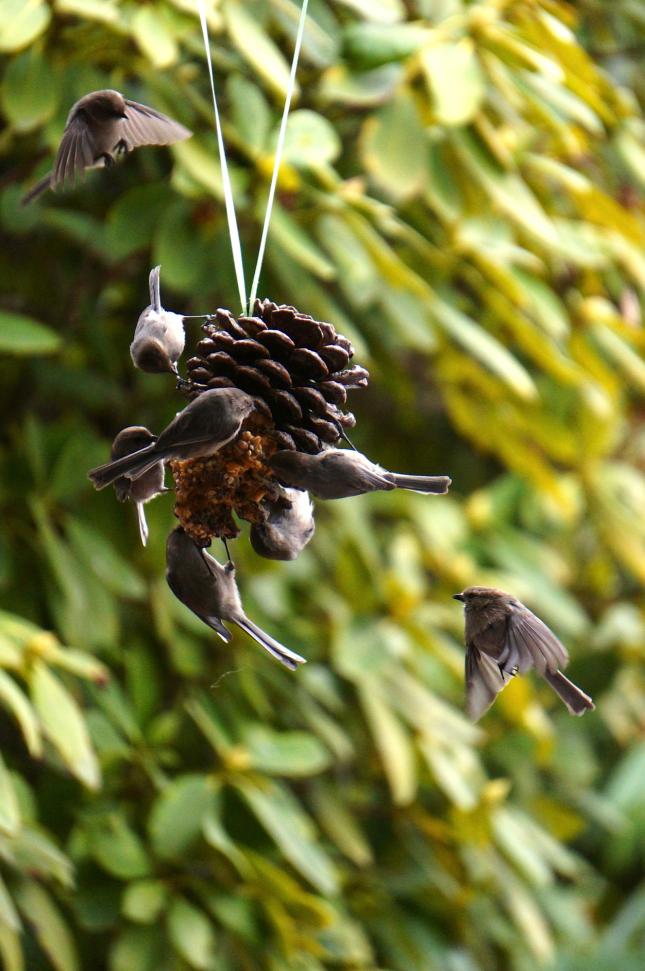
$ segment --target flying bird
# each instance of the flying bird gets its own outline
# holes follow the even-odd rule
[[[169,145],[189,138],[193,133],[177,122],[152,108],[126,98],[118,91],[107,89],[89,93],[75,103],[69,113],[53,169],[23,197],[22,204],[27,204],[49,188],[55,191],[60,187],[82,177],[86,169],[114,165],[115,155],[124,154],[144,145]]]
[[[581,715],[595,707],[591,698],[563,675],[559,669],[567,666],[569,659],[567,651],[555,635],[543,622],[515,597],[498,589],[473,586],[453,597],[465,604],[465,630],[466,652],[465,666],[466,688],[466,710],[472,720],[477,721],[489,708],[498,694],[515,674],[523,674],[533,667],[560,697],[572,715]]]

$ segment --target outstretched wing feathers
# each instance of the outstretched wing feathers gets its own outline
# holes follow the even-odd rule
[[[145,105],[126,99],[126,117],[120,125],[120,131],[129,149],[145,145],[168,145],[185,139],[191,136],[192,132],[182,125],[159,112]]]
[[[506,645],[510,656],[516,656],[515,665],[520,675],[533,666],[542,676],[547,672],[553,673],[568,664],[568,653],[556,636],[541,620],[528,610],[524,609],[513,609],[508,618]],[[512,670],[507,661],[503,666],[505,670]]]
[[[91,166],[94,161],[91,145],[91,141],[85,123],[80,119],[72,119],[64,132],[58,152],[52,177],[52,188],[64,182],[72,181],[83,174],[85,168]]]
[[[510,679],[511,675],[502,671],[497,662],[486,654],[479,651],[474,645],[469,644],[465,658],[466,704],[466,712],[473,721],[479,720],[492,704],[499,693]]]

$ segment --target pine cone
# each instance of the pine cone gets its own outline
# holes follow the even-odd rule
[[[349,390],[367,386],[369,374],[364,368],[349,365],[355,350],[350,341],[337,333],[332,324],[317,321],[289,306],[279,306],[268,300],[254,302],[255,316],[235,318],[229,310],[219,309],[203,329],[206,335],[197,346],[198,354],[187,362],[188,377],[184,390],[191,396],[213,387],[237,387],[262,400],[268,406],[275,430],[274,436],[278,447],[316,453],[340,440],[342,430],[355,426],[354,414],[342,410]]]
[[[205,335],[197,347],[197,355],[187,361],[188,378],[180,382],[179,388],[191,399],[210,388],[238,387],[255,397],[256,411],[245,424],[240,435],[210,458],[168,463],[175,479],[176,499],[175,513],[186,531],[201,545],[208,545],[212,536],[231,538],[240,533],[231,513],[254,523],[263,520],[262,501],[265,497],[275,502],[283,493],[267,461],[277,449],[292,449],[314,454],[338,442],[344,429],[355,427],[354,414],[343,410],[350,389],[366,387],[370,376],[364,368],[350,363],[355,350],[349,340],[336,332],[331,323],[319,322],[289,306],[279,306],[268,300],[254,302],[254,315],[235,318],[229,310],[219,309],[203,327]]]

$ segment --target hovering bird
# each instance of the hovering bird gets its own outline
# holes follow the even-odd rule
[[[134,480],[125,475],[119,478],[113,483],[117,499],[121,502],[132,501],[135,506],[142,544],[146,546],[149,533],[144,508],[144,504],[158,495],[170,491],[164,487],[164,461],[159,461],[144,474]],[[119,432],[112,443],[111,452],[111,459],[117,459],[144,448],[156,440],[154,435],[144,426],[130,426]]]
[[[184,316],[164,309],[161,304],[160,289],[160,265],[150,270],[149,279],[150,305],[141,313],[136,326],[133,340],[130,346],[130,354],[135,367],[147,373],[156,373],[169,372],[178,376],[177,363],[185,347]]]
[[[253,399],[243,391],[233,388],[207,390],[192,401],[174,418],[153,443],[137,451],[92,470],[87,474],[99,491],[124,475],[135,480],[161,461],[165,462],[175,459],[184,460],[212,455],[237,435],[244,420],[255,407]]]
[[[224,566],[204,550],[198,547],[181,527],[177,527],[169,536],[167,542],[167,582],[176,597],[225,641],[230,640],[230,634],[221,621],[228,620],[241,628],[278,661],[291,670],[295,670],[299,664],[305,663],[305,659],[282,645],[251,621],[244,612],[235,578],[235,567],[231,561]]]
[[[476,722],[488,709],[498,694],[515,674],[523,674],[533,667],[560,697],[572,715],[581,715],[595,707],[591,698],[563,675],[559,669],[567,666],[569,659],[567,651],[552,631],[524,605],[512,595],[498,589],[473,586],[453,597],[465,604],[466,678],[466,709],[470,718]]]
[[[267,514],[266,521],[252,525],[250,531],[250,540],[255,552],[264,557],[279,560],[294,560],[314,535],[315,527],[312,502],[307,492],[296,489],[284,489],[284,498],[279,501],[264,504]]]
[[[86,169],[114,165],[115,155],[124,154],[144,145],[169,145],[189,138],[193,133],[179,123],[150,107],[125,98],[119,91],[107,89],[87,94],[74,104],[69,113],[52,172],[39,181],[23,198],[22,205],[27,204],[49,188],[54,190],[83,176]]]
[[[452,482],[448,476],[415,476],[392,473],[371,462],[366,456],[356,450],[327,448],[315,455],[287,450],[277,451],[269,460],[270,465],[279,478],[289,485],[308,491],[318,498],[329,500],[346,498],[380,490],[388,491],[398,488],[423,493],[445,494]]]

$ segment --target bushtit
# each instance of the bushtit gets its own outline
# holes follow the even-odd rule
[[[225,640],[230,640],[230,634],[222,624],[222,620],[227,620],[239,626],[276,659],[292,671],[306,660],[282,645],[267,634],[245,616],[235,578],[235,567],[230,561],[224,566],[204,550],[199,548],[180,526],[169,535],[167,543],[167,582],[177,598]]]
[[[126,476],[119,477],[114,483],[115,492],[118,500],[122,502],[131,500],[135,505],[142,544],[147,545],[148,529],[144,508],[145,503],[160,494],[168,491],[164,486],[164,461],[159,461],[143,475],[133,480]],[[130,426],[118,433],[112,444],[111,459],[117,459],[142,449],[155,441],[155,436],[144,426]]]
[[[253,399],[242,390],[225,388],[205,391],[187,405],[170,423],[153,443],[128,456],[116,460],[90,471],[88,475],[97,489],[102,489],[124,475],[136,480],[160,461],[166,462],[173,459],[184,460],[212,455],[237,435],[245,418],[250,414],[254,407]]]
[[[322,499],[340,499],[381,490],[388,491],[398,488],[424,493],[445,494],[452,482],[448,476],[412,476],[388,472],[372,462],[359,452],[346,449],[328,448],[315,455],[286,450],[276,452],[268,462],[280,479],[289,485],[304,489]]]
[[[168,145],[188,138],[193,133],[182,125],[148,106],[126,99],[116,90],[102,90],[87,94],[73,105],[69,113],[53,169],[24,196],[22,203],[26,204],[50,187],[53,191],[65,183],[76,180],[88,168],[114,165],[114,154],[125,153],[143,145]]]
[[[572,715],[581,715],[595,707],[591,698],[564,676],[558,669],[568,664],[568,653],[556,636],[541,620],[513,596],[495,588],[471,587],[453,597],[465,604],[466,676],[466,711],[475,722],[481,717],[513,675],[523,674],[533,667],[544,678],[560,697]]]
[[[250,540],[255,552],[264,557],[279,560],[294,560],[313,536],[315,528],[312,502],[307,492],[294,489],[284,489],[285,500],[264,504],[268,511],[267,520],[263,523],[251,525]]]
[[[130,350],[131,357],[135,367],[145,372],[152,373],[170,372],[178,376],[177,362],[183,351],[185,342],[183,316],[164,309],[161,304],[160,293],[160,266],[156,266],[149,273],[150,304],[141,314],[138,320]]]

